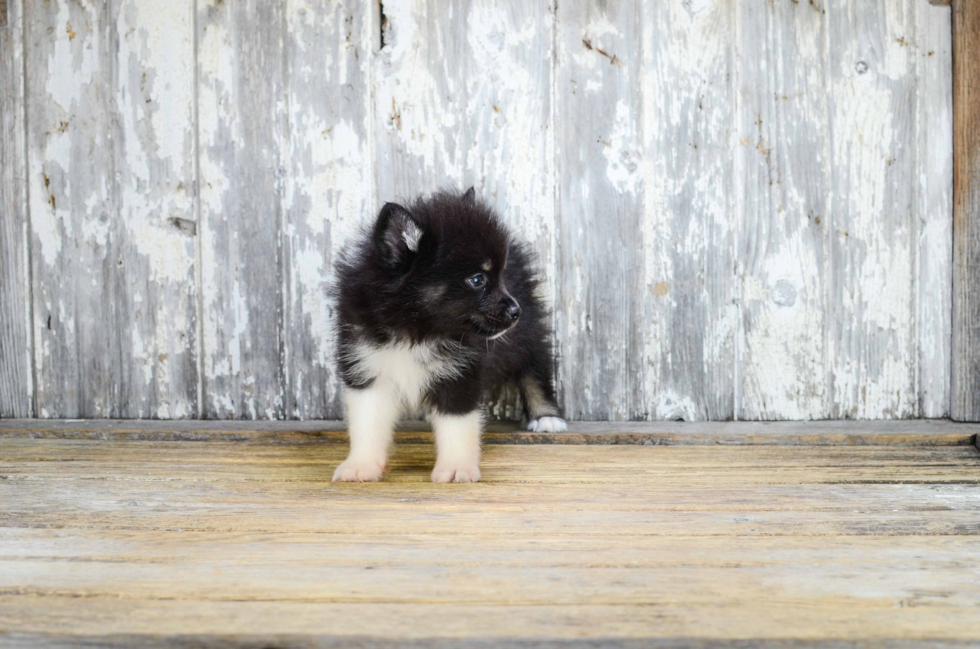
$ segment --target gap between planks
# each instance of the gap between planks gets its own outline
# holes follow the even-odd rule
[[[795,446],[957,446],[976,445],[980,424],[954,422],[947,420],[904,420],[900,421],[722,422],[620,422],[572,421],[566,433],[535,433],[523,430],[517,422],[494,422],[487,425],[483,438],[485,444],[649,445],[772,445]],[[0,421],[0,438],[71,439],[148,441],[178,441],[258,443],[317,443],[346,444],[346,429],[344,421],[240,421],[72,420],[9,419]],[[432,435],[427,422],[409,421],[400,425],[394,441],[400,444],[431,443]]]

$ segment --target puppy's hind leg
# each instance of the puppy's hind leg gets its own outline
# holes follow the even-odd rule
[[[345,400],[347,405],[350,446],[349,456],[335,471],[332,481],[357,482],[379,481],[388,467],[388,452],[392,441],[394,428],[400,413],[401,405],[397,394],[391,386],[376,381],[366,388],[345,388]]]
[[[519,381],[519,385],[527,413],[528,419],[527,429],[536,432],[563,432],[567,430],[567,423],[561,416],[556,400],[550,372],[543,367],[530,369]]]

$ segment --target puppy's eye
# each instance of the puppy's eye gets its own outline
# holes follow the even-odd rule
[[[472,288],[477,289],[482,288],[486,283],[487,279],[486,275],[482,273],[479,273],[470,277],[465,280],[468,285]]]

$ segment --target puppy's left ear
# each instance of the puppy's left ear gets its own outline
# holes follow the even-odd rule
[[[463,194],[462,201],[465,203],[471,204],[475,203],[475,191],[473,185]]]
[[[420,242],[424,233],[422,228],[405,208],[400,205],[388,202],[381,211],[375,226],[374,237],[374,243],[382,259],[389,267],[396,268],[403,266],[418,253]]]

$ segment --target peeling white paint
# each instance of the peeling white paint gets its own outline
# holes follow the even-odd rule
[[[639,191],[643,175],[640,168],[641,154],[635,148],[637,140],[636,122],[629,105],[623,98],[617,101],[612,128],[608,136],[608,141],[603,142],[603,154],[607,160],[606,174],[611,184],[617,191],[635,194]]]
[[[45,90],[49,99],[66,113],[70,114],[80,96],[84,94],[87,86],[95,81],[100,73],[99,52],[104,45],[101,41],[102,33],[92,30],[92,26],[100,24],[95,15],[81,3],[73,6],[83,14],[73,16],[72,3],[67,0],[57,2],[57,16],[50,36],[53,41],[53,48],[47,64],[47,79]]]

